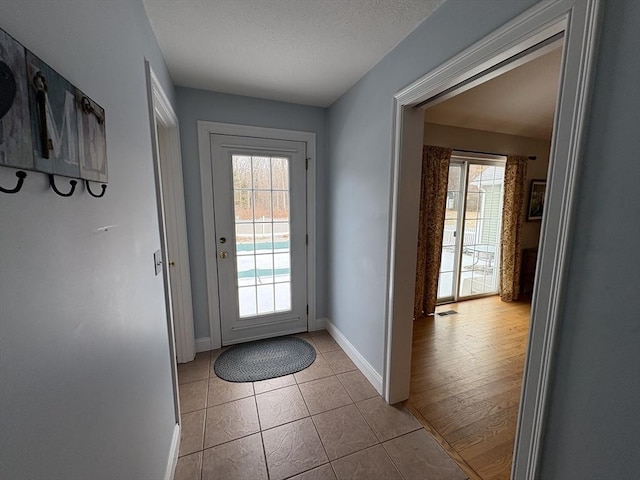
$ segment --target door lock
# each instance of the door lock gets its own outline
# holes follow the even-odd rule
[[[226,259],[228,257],[228,253],[225,251],[223,251],[219,253],[219,258],[224,259]]]
[[[219,243],[223,244],[226,243],[226,238],[224,237],[220,237],[219,239]]]

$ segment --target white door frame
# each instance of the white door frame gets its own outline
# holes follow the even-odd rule
[[[183,179],[178,119],[157,78],[147,62],[147,70],[154,162],[159,199],[158,206],[163,208],[162,214],[164,243],[162,247],[163,269],[166,287],[171,299],[171,310],[173,318],[173,332],[175,339],[175,357],[178,363],[185,363],[193,360],[195,356],[195,342],[192,297],[190,275]],[[158,127],[164,131],[160,137],[157,132]],[[165,192],[163,185],[168,187]],[[171,252],[170,259],[167,252]]]
[[[307,147],[307,190],[306,207],[308,240],[307,251],[307,274],[308,330],[314,330],[318,328],[316,320],[316,283],[315,278],[316,266],[316,209],[315,205],[316,193],[316,133],[204,121],[197,121],[198,137],[205,250],[205,257],[210,327],[211,349],[221,348],[221,330],[218,288],[217,263],[215,244],[217,236],[215,231],[211,155],[211,135],[214,134],[264,138],[305,142]]]
[[[550,166],[532,306],[532,313],[516,437],[512,479],[537,479],[541,445],[557,326],[561,314],[566,283],[565,273],[571,238],[574,196],[587,115],[591,82],[594,68],[600,12],[600,0],[555,0],[538,4],[395,95],[389,237],[385,355],[383,378],[385,399],[392,404],[409,398],[413,320],[412,313],[415,280],[423,122],[423,111],[413,106],[475,77],[533,46],[564,31],[564,48],[561,78],[551,147]]]

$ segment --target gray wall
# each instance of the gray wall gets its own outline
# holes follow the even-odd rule
[[[61,198],[50,190],[45,174],[29,173],[22,191],[14,195],[0,194],[0,418],[0,477],[4,479],[160,479],[164,477],[175,420],[162,276],[154,276],[152,254],[159,246],[159,239],[144,66],[144,57],[149,58],[168,95],[173,99],[173,88],[141,2],[128,0],[95,0],[46,2],[39,0],[0,0],[0,26],[106,109],[109,185],[105,198],[91,198],[81,186],[73,197]],[[14,169],[0,168],[0,185],[14,185]],[[105,233],[97,233],[98,227],[115,225]]]
[[[576,232],[572,243],[566,306],[561,318],[557,358],[541,479],[632,478],[640,468],[638,399],[640,395],[639,302],[639,190],[639,161],[638,47],[640,3],[633,0],[621,0],[607,5],[587,144],[578,183]],[[328,255],[329,317],[374,368],[382,373],[387,245],[393,94],[531,6],[534,1],[447,1],[329,109],[329,168]]]
[[[387,266],[391,160],[391,147],[394,94],[515,16],[535,2],[531,1],[490,1],[485,2],[463,1],[446,2],[384,58],[329,109],[329,202],[328,206],[329,318],[379,374],[383,372],[383,351]]]
[[[558,350],[543,461],[541,478],[573,479],[636,478],[640,469],[640,217],[640,59],[640,1],[627,0],[606,3],[585,153],[578,181],[579,186],[565,305],[558,340]]]
[[[206,283],[205,254],[197,128],[198,120],[312,132],[316,133],[317,162],[316,192],[317,251],[316,272],[317,317],[322,318],[327,316],[326,285],[326,208],[327,195],[326,180],[326,109],[321,108],[187,88],[176,87],[178,107],[177,111],[180,123],[183,168],[188,237],[195,331],[196,338],[210,337],[208,302]]]

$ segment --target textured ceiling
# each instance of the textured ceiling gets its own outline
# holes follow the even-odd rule
[[[173,79],[177,85],[317,106],[328,106],[345,92],[445,0],[143,0],[146,10]]]
[[[432,123],[536,138],[551,139],[560,74],[560,68],[562,49],[558,48],[506,73],[426,110],[425,121]]]

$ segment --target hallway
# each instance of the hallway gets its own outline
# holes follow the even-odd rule
[[[301,480],[410,480],[426,478],[434,480],[464,480],[467,476],[403,406],[389,406],[325,330],[299,335],[315,347],[317,358],[311,366],[295,374],[260,382],[246,383],[229,383],[215,376],[212,365],[221,350],[199,354],[193,362],[179,365],[180,401],[182,413],[182,434],[175,480],[250,479],[282,480],[286,478]]]

